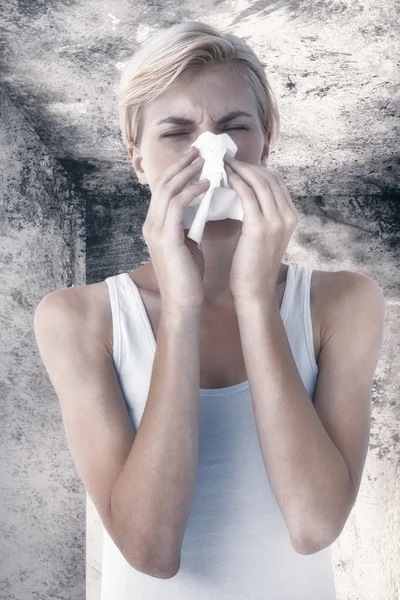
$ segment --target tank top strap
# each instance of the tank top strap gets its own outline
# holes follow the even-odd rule
[[[124,361],[129,360],[129,356],[140,352],[143,356],[143,349],[147,347],[149,356],[153,355],[155,351],[152,341],[152,330],[139,292],[135,284],[127,272],[124,272],[105,279],[109,289],[109,294],[112,316],[113,344],[113,355],[114,361],[117,371],[121,368]]]
[[[315,353],[313,337],[313,329],[311,313],[311,286],[313,269],[308,266],[302,266],[302,283],[301,287],[302,291],[302,321],[304,324],[304,332],[308,355],[315,373],[318,373],[318,366],[315,359]]]
[[[285,295],[285,303],[286,313],[294,312],[297,318],[300,316],[305,319],[306,315],[306,305],[309,304],[310,294],[310,286],[312,269],[306,266],[293,263],[291,263],[288,270]]]
[[[120,280],[120,275],[115,276],[111,276],[105,279],[109,292],[109,298],[112,318],[113,348],[113,358],[116,370],[119,370],[121,362],[122,341],[121,320],[121,308],[119,284]]]
[[[311,287],[312,273],[313,269],[311,267],[297,264],[291,264],[287,284],[289,288],[286,295],[286,302],[284,308],[283,315],[286,331],[293,348],[296,347],[297,355],[300,360],[306,360],[315,376],[318,371],[318,366],[315,360],[312,323],[310,302],[311,298]]]

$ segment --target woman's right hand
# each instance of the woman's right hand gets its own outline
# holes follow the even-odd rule
[[[204,164],[204,159],[200,157],[198,149],[194,147],[172,165],[168,167],[156,183],[155,189],[152,195],[147,216],[142,229],[143,236],[147,244],[160,290],[161,300],[170,306],[180,308],[201,308],[204,298],[203,278],[204,274],[204,258],[195,241],[186,237],[183,228],[183,215],[184,209],[194,198],[207,190],[210,182],[206,179],[199,183],[187,185],[201,170]]]

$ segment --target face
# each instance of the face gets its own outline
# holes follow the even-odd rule
[[[183,81],[175,81],[169,89],[145,107],[143,132],[139,149],[129,150],[133,167],[141,184],[148,184],[152,191],[155,182],[169,166],[176,162],[195,140],[205,131],[210,131],[215,134],[228,133],[238,147],[235,157],[239,160],[258,165],[262,159],[268,157],[270,136],[263,129],[258,116],[255,99],[252,90],[241,76],[224,66],[212,66],[204,69],[189,80]],[[222,122],[218,121],[233,111],[244,111],[248,115],[241,115]],[[171,117],[187,118],[190,122],[178,123],[174,121],[159,123]]]

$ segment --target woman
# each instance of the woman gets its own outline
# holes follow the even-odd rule
[[[54,291],[43,299],[35,312],[35,331],[42,358],[59,398],[70,448],[79,474],[103,522],[102,600],[154,599],[333,600],[335,596],[330,546],[341,532],[356,499],[368,448],[372,381],[383,341],[384,297],[380,285],[365,275],[346,271],[325,272],[281,261],[299,217],[281,175],[265,165],[280,126],[276,104],[259,59],[241,39],[198,22],[187,22],[164,30],[141,47],[125,68],[121,81],[120,112],[122,133],[139,183],[150,186],[152,197],[143,230],[152,261],[138,269],[109,277],[101,283]],[[181,225],[184,208],[207,189],[207,182],[194,183],[204,162],[190,146],[204,131],[229,134],[239,148],[234,159],[225,159],[228,182],[240,198],[244,212],[243,222],[231,219],[206,222],[200,252]]]

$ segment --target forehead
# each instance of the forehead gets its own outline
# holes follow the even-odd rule
[[[173,82],[169,88],[153,101],[147,104],[145,108],[146,120],[153,125],[172,114],[176,114],[196,120],[201,119],[206,112],[214,121],[232,111],[243,110],[257,117],[257,109],[254,94],[249,84],[240,74],[225,66],[206,66],[190,77],[185,74]]]

